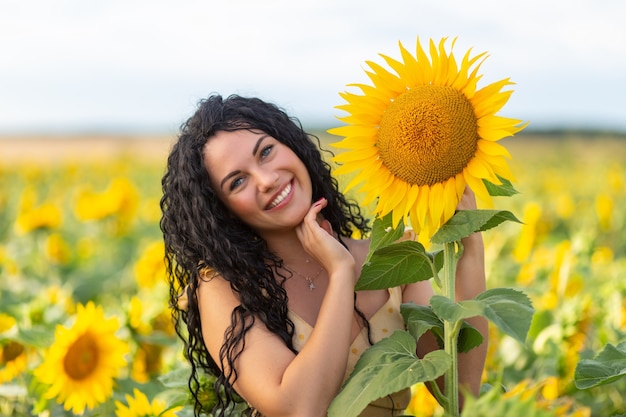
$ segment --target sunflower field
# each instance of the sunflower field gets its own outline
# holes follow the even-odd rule
[[[6,142],[0,146],[0,415],[5,416],[190,416],[192,408],[186,387],[186,364],[169,315],[162,237],[159,229],[161,186],[166,156],[173,139],[132,141],[132,149],[118,137],[116,152],[100,152],[95,139],[81,151],[65,154],[52,145],[42,155],[34,145],[17,155]],[[496,415],[596,416],[603,417],[626,414],[626,378],[588,389],[578,389],[573,379],[578,362],[592,358],[608,344],[617,345],[626,340],[626,241],[623,237],[626,214],[626,138],[607,135],[542,135],[523,133],[502,142],[514,157],[510,163],[519,195],[495,201],[496,208],[513,212],[524,224],[509,223],[484,233],[488,286],[521,288],[531,299],[536,312],[526,343],[522,344],[494,330],[490,337],[490,349],[484,374],[485,387],[504,387],[505,393],[489,397],[485,410],[514,410]],[[440,416],[441,410],[423,386],[416,386],[408,414],[418,417]],[[206,405],[212,404],[211,383],[207,378]],[[320,134],[323,143],[334,140]]]

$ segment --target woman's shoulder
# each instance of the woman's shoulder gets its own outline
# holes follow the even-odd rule
[[[354,258],[356,263],[358,264],[362,263],[365,259],[369,251],[370,243],[370,239],[357,239],[349,238],[344,240],[345,243]]]
[[[230,282],[225,279],[221,274],[209,268],[205,268],[200,271],[197,285],[198,301],[202,305],[204,300],[205,302],[209,300],[211,305],[222,304],[217,302],[219,300],[224,302],[228,305],[228,309],[232,311],[232,306],[239,304],[240,302],[236,294],[232,289]]]

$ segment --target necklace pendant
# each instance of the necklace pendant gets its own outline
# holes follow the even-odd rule
[[[309,289],[311,291],[316,288],[314,283],[311,279],[307,280]]]

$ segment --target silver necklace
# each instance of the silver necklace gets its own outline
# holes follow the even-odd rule
[[[323,266],[320,266],[320,268],[318,272],[312,277],[305,275],[294,269],[291,270],[301,277],[304,278],[310,291],[313,291],[316,287],[314,283],[314,280],[319,277],[319,276],[323,270]],[[308,259],[306,262],[309,263]]]

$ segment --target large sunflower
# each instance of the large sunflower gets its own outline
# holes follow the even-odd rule
[[[508,100],[512,92],[501,90],[512,83],[506,78],[477,90],[478,69],[486,57],[484,52],[473,57],[469,50],[458,64],[452,52],[454,40],[449,53],[445,50],[445,37],[437,45],[430,39],[430,59],[418,40],[415,57],[399,43],[402,61],[380,54],[393,72],[373,62],[366,61],[371,70],[366,73],[374,85],[356,84],[349,85],[360,89],[362,94],[344,92],[339,94],[348,103],[336,107],[350,114],[340,118],[346,125],[328,130],[331,134],[345,137],[332,146],[349,150],[337,155],[334,160],[341,165],[336,169],[335,174],[357,173],[347,186],[346,191],[359,184],[365,195],[364,205],[378,199],[375,211],[380,218],[391,212],[394,227],[402,220],[420,233],[420,240],[428,240],[436,230],[452,216],[466,186],[470,187],[479,199],[488,204],[492,201],[483,180],[500,185],[501,179],[514,180],[505,158],[510,158],[508,151],[496,141],[521,131],[521,121],[495,115]]]
[[[124,357],[128,350],[127,344],[114,335],[120,327],[117,318],[105,318],[103,308],[90,302],[86,306],[78,305],[76,320],[71,328],[57,326],[54,343],[45,354],[44,361],[33,373],[42,382],[50,385],[45,394],[46,398],[56,398],[58,403],[63,403],[65,410],[71,410],[76,414],[82,414],[86,407],[90,409],[105,401],[112,395],[114,379],[126,364]]]

